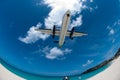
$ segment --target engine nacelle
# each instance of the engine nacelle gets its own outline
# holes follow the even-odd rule
[[[70,34],[69,38],[72,39],[74,38],[72,37],[74,32],[74,27],[73,27]]]
[[[54,39],[55,35],[55,24],[53,27],[53,32],[52,30],[53,36],[52,36]]]

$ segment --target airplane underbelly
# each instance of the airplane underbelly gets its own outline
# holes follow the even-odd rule
[[[62,46],[64,42],[66,33],[67,32],[67,28],[64,28],[61,32],[59,42],[59,46]]]
[[[61,47],[63,45],[67,31],[68,26],[70,21],[70,13],[71,12],[67,11],[63,18],[61,31],[60,34],[59,43],[59,47]]]
[[[62,27],[60,35],[59,44],[60,47],[63,45],[67,31],[68,26],[69,22],[69,17],[66,17],[63,21]]]

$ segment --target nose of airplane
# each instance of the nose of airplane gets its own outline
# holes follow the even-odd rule
[[[68,10],[67,9],[66,14],[70,14],[70,10]]]
[[[69,15],[71,14],[67,14],[67,17],[71,16]]]
[[[67,10],[66,14],[68,18],[70,15],[70,10]]]

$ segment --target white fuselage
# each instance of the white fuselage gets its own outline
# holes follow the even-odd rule
[[[68,26],[69,26],[70,20],[71,15],[69,9],[65,14],[63,18],[61,30],[60,34],[59,43],[59,47],[63,47],[62,46],[64,43],[67,30]]]

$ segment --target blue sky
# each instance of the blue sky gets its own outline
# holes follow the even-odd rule
[[[98,64],[103,61],[112,57],[116,52],[119,47],[120,43],[119,35],[120,29],[120,7],[119,2],[118,0],[109,2],[102,0],[101,1],[95,0],[51,0],[19,1],[11,0],[13,1],[4,2],[6,1],[1,1],[0,6],[1,13],[0,14],[0,34],[1,38],[0,43],[0,48],[1,52],[0,56],[1,58],[17,68],[18,68],[27,72],[38,74],[49,75],[57,75],[78,74]],[[78,37],[71,40],[67,36],[65,42],[65,43],[62,48],[58,48],[58,44],[57,44],[52,41],[60,39],[57,35],[53,40],[51,35],[43,34],[40,32],[36,32],[34,29],[40,28],[45,29],[52,29],[53,25],[57,25],[57,28],[60,29],[61,27],[62,20],[64,13],[68,10],[70,10],[72,15],[70,24],[68,30],[71,30],[72,27],[75,27],[75,31],[83,32],[88,34],[88,36]]]

